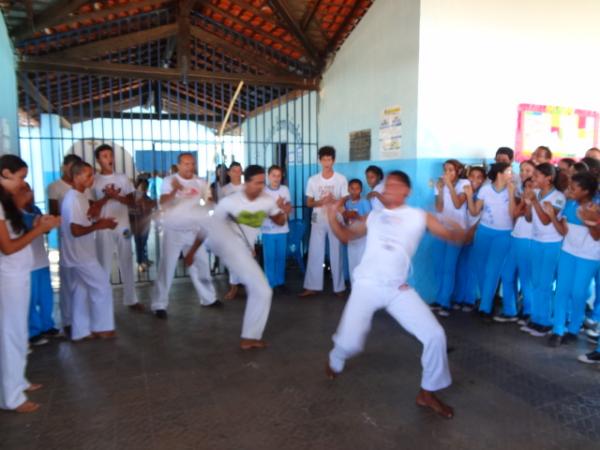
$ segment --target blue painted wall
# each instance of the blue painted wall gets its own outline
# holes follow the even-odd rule
[[[2,14],[0,14],[0,92],[2,92],[2,101],[0,101],[0,153],[19,153],[18,140],[17,87],[14,52]]]

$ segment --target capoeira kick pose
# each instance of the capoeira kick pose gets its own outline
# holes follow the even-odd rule
[[[226,266],[237,275],[247,291],[247,302],[243,322],[240,346],[244,350],[254,348],[264,348],[267,344],[261,339],[269,315],[272,296],[272,291],[262,270],[254,258],[252,244],[254,237],[247,235],[242,226],[255,230],[260,228],[264,220],[268,217],[278,225],[283,225],[287,219],[284,210],[284,201],[281,197],[277,201],[263,191],[265,184],[265,169],[260,166],[252,165],[247,167],[244,173],[244,190],[223,198],[217,205],[213,215],[206,223],[208,238],[207,243],[212,252],[218,255]]]
[[[111,146],[104,144],[95,149],[95,158],[100,167],[100,173],[95,176],[93,190],[95,201],[91,210],[99,212],[99,217],[112,217],[119,223],[115,229],[104,229],[96,233],[96,244],[99,261],[110,279],[115,251],[118,257],[119,269],[123,283],[123,303],[131,309],[137,311],[144,311],[144,306],[138,302],[135,286],[133,264],[131,230],[129,218],[128,207],[133,206],[135,198],[135,190],[127,175],[114,173],[114,151]]]
[[[196,176],[196,162],[194,156],[190,153],[181,153],[178,158],[178,172],[163,179],[160,202],[163,213],[162,219],[163,231],[161,251],[161,257],[158,268],[158,272],[152,296],[152,303],[151,307],[157,318],[166,319],[169,300],[168,296],[180,254],[189,254],[191,249],[195,249],[190,259],[185,262],[189,267],[188,272],[195,288],[202,306],[221,306],[222,304],[218,299],[210,272],[209,260],[206,248],[196,240],[200,229],[199,219],[202,215],[202,205],[209,200],[210,192],[207,183],[202,179]]]
[[[333,205],[328,207],[328,219],[332,230],[342,242],[366,235],[366,245],[363,257],[353,274],[352,291],[333,339],[334,347],[330,353],[326,370],[328,377],[333,378],[343,370],[346,360],[362,351],[370,327],[373,314],[383,308],[423,344],[422,364],[423,368],[421,387],[416,400],[418,405],[430,408],[447,419],[453,417],[453,410],[436,397],[434,392],[447,387],[452,383],[448,365],[445,333],[429,308],[414,289],[407,284],[412,258],[426,229],[440,238],[455,241],[463,240],[465,232],[458,227],[446,228],[431,215],[424,211],[404,205],[410,191],[410,178],[402,171],[393,171],[387,176],[382,199],[385,209],[371,212],[366,222],[356,222],[353,227],[345,227],[339,222]]]
[[[72,294],[72,319],[71,340],[76,341],[98,338],[105,339],[115,337],[112,288],[108,274],[98,262],[95,243],[95,234],[96,230],[114,229],[118,226],[114,218],[103,217],[92,223],[88,215],[89,203],[84,191],[93,185],[94,179],[92,166],[80,160],[72,165],[73,187],[63,198],[61,213],[62,220],[61,229],[61,258],[70,275]]]

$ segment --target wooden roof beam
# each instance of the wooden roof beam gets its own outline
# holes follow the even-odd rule
[[[23,40],[48,27],[62,23],[66,17],[78,10],[80,7],[89,2],[89,0],[61,0],[54,3],[43,11],[35,15],[32,20],[33,26],[27,21],[16,29],[12,34],[14,39],[17,41]]]
[[[310,60],[320,69],[323,65],[323,60],[319,53],[297,21],[296,21],[286,0],[269,0],[268,2],[273,8],[275,12],[284,22],[287,28],[302,44]]]
[[[309,7],[305,13],[301,21],[301,28],[303,31],[307,30],[318,9],[320,5],[322,0],[314,0],[312,6]]]
[[[192,4],[192,0],[180,0],[178,3],[177,26],[177,67],[181,73],[184,82],[186,82],[187,76],[191,67],[191,50],[190,17]]]
[[[124,12],[128,12],[134,10],[141,10],[144,8],[154,6],[159,6],[162,4],[167,4],[172,2],[172,0],[146,0],[134,3],[129,2],[111,7],[101,9],[79,14],[72,14],[66,17],[61,23],[67,24],[75,22],[83,22],[93,20],[103,19],[111,15],[118,15]]]
[[[19,77],[19,82],[24,90],[32,99],[38,103],[41,109],[45,112],[49,114],[56,114],[55,109],[51,103],[37,88],[25,74],[21,74]],[[71,123],[67,121],[64,117],[60,116],[60,121],[62,129],[63,128],[71,129],[72,127]]]
[[[146,42],[158,40],[170,37],[177,34],[177,24],[169,24],[141,31],[130,33],[77,46],[49,54],[46,56],[53,58],[59,57],[61,59],[74,59],[78,58],[87,59],[96,57],[107,53],[114,52],[137,46]]]
[[[53,54],[46,57],[26,57],[19,61],[19,72],[52,72],[81,73],[101,76],[131,78],[140,78],[171,81],[177,81],[181,79],[181,73],[180,69],[162,68],[137,65],[100,62],[67,60],[62,58],[56,59]],[[306,79],[295,76],[286,76],[258,75],[243,73],[212,72],[205,70],[189,70],[188,81],[209,82],[219,82],[237,84],[241,80],[250,85],[290,87],[308,90],[318,90],[318,79]]]

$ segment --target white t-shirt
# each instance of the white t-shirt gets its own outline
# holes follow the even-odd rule
[[[563,240],[563,236],[559,233],[550,221],[546,226],[542,223],[535,209],[532,206],[532,226],[533,232],[532,236],[535,241],[547,243],[561,242]],[[542,207],[545,202],[551,203],[553,207],[559,211],[557,215],[558,220],[562,217],[562,211],[565,207],[566,201],[564,194],[553,188],[546,196],[542,197],[539,191],[535,192]]]
[[[468,226],[467,211],[467,202],[465,201],[461,207],[457,209],[454,205],[449,188],[444,184],[443,191],[443,210],[437,214],[438,219],[443,223],[450,221],[456,222],[464,229]],[[458,196],[459,195],[464,193],[464,187],[471,184],[467,179],[459,179],[455,185],[455,190]],[[437,197],[439,193],[437,185],[434,186],[434,193]]]
[[[209,187],[205,180],[195,176],[190,179],[185,179],[178,174],[174,174],[164,178],[161,189],[161,195],[170,194],[173,189],[172,183],[175,178],[181,184],[182,188],[176,192],[174,200],[169,204],[163,207],[163,225],[174,230],[185,231],[196,230],[199,226],[199,219],[204,215],[202,207],[210,197],[210,192]]]
[[[48,254],[46,249],[44,236],[40,235],[31,242],[31,246],[33,259],[31,271],[34,271],[42,268],[49,267],[49,261]],[[25,218],[29,228],[31,227],[37,218],[41,216],[41,211],[37,208],[36,208],[31,212],[24,211]]]
[[[48,187],[48,200],[56,200],[58,203],[58,210],[59,215],[62,207],[62,202],[66,193],[73,187],[67,183],[61,178],[51,183]],[[86,189],[84,193],[88,200],[93,200],[93,195],[91,189]]]
[[[73,236],[71,229],[71,224],[77,224],[85,227],[92,225],[87,215],[89,204],[87,197],[75,189],[71,189],[65,196],[63,200],[61,212],[62,219],[60,229],[60,252],[61,264],[65,267],[75,267],[97,259],[95,243],[95,233],[91,233],[78,237]]]
[[[264,221],[261,230],[263,234],[274,234],[289,233],[289,227],[287,221],[284,225],[280,226],[276,224],[268,217]],[[282,197],[286,203],[291,203],[291,198],[290,193],[288,187],[284,185],[280,185],[278,189],[274,190],[266,186],[264,190],[264,193],[272,197],[276,202],[280,196]]]
[[[93,192],[95,200],[101,200],[104,196],[104,189],[108,186],[113,184],[116,189],[120,189],[120,196],[126,196],[135,191],[132,183],[125,174],[114,174],[108,175],[96,174],[93,187]],[[118,223],[118,229],[130,229],[128,206],[114,199],[110,199],[103,207],[100,214],[101,217],[113,217]]]
[[[348,194],[348,183],[346,177],[341,174],[334,172],[332,177],[328,179],[323,178],[322,173],[311,176],[308,180],[305,196],[311,197],[316,201],[318,201],[327,195],[326,194],[331,193],[335,199],[340,199]],[[325,212],[322,207],[313,208],[312,221],[314,223],[328,224],[328,220]]]
[[[253,245],[256,241],[260,232],[260,228],[267,217],[278,215],[281,211],[278,207],[274,198],[263,192],[254,200],[248,199],[244,192],[238,192],[226,197],[218,203],[213,214],[215,219],[224,221],[229,224],[236,234],[240,235],[240,228],[233,221],[237,222],[241,228],[249,245]]]
[[[564,239],[562,246],[562,250],[579,258],[596,261],[600,261],[600,241],[594,240],[588,228],[579,217],[578,210],[580,206],[575,200],[568,200],[563,215],[567,221],[568,231]]]
[[[527,239],[531,239],[533,236],[533,226],[532,222],[528,222],[524,216],[519,216],[516,221],[511,235],[516,238]]]
[[[372,211],[379,211],[384,209],[384,206],[379,199],[374,197],[375,198],[371,198],[370,202],[371,202]],[[384,182],[382,181],[376,185],[373,189],[373,191],[382,194],[384,190]]]
[[[403,206],[392,210],[386,209],[379,211],[372,211],[366,221],[367,231],[365,249],[361,261],[352,274],[354,280],[367,280],[374,283],[401,287],[406,282],[410,274],[411,260],[418,247],[426,228],[426,213],[422,210],[407,206]]]
[[[477,199],[483,201],[483,205],[480,224],[484,226],[495,230],[504,231],[513,230],[513,221],[509,209],[509,196],[508,189],[505,188],[499,192],[495,189],[493,183],[488,184],[484,184],[477,193]]]
[[[230,182],[221,188],[220,193],[221,198],[223,198],[243,190],[243,183],[241,183],[237,185],[233,184]]]
[[[27,245],[22,249],[12,254],[8,255],[5,254],[0,251],[0,273],[7,274],[19,274],[28,273],[32,270],[33,264],[33,255],[31,245]],[[15,239],[21,236],[23,233],[15,234],[10,222],[5,217],[4,209],[0,203],[0,221],[4,221],[11,239]]]

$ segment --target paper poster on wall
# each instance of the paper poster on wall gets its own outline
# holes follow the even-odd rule
[[[519,161],[528,159],[538,146],[548,146],[552,151],[555,159],[568,157],[577,158],[583,157],[587,149],[598,145],[598,133],[600,121],[600,112],[566,107],[528,104],[520,104],[518,108],[518,118],[516,138],[516,156]]]
[[[401,152],[402,125],[401,118],[401,110],[400,106],[392,106],[383,110],[379,128],[380,159],[394,159],[399,157]]]

